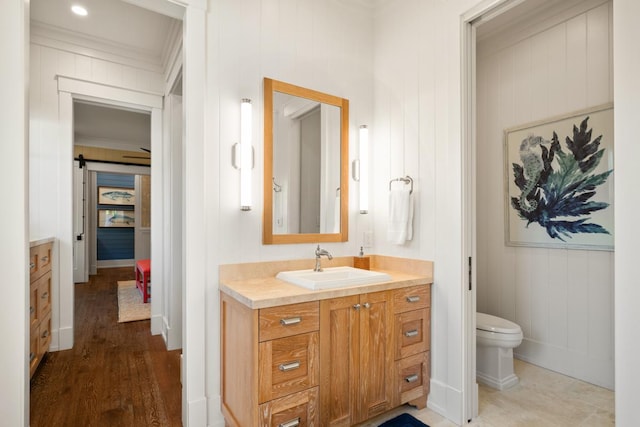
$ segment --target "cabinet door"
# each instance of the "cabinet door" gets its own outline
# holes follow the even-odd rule
[[[395,382],[393,356],[394,355],[392,293],[388,292],[379,292],[361,295],[360,300],[361,307],[360,312],[360,406],[358,413],[358,422],[363,421],[378,415],[392,408]]]
[[[360,354],[359,341],[359,315],[360,299],[358,295],[320,301],[320,359],[321,363],[320,374],[320,409],[321,425],[334,427],[341,426],[350,426],[356,423],[356,419],[359,385],[359,358]]]

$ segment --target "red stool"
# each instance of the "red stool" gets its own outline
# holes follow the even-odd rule
[[[150,259],[144,259],[136,262],[136,269],[135,273],[136,277],[136,287],[141,291],[143,298],[143,302],[147,303],[150,296],[150,288],[149,284],[150,280]]]

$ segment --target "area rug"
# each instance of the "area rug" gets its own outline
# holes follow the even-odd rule
[[[383,423],[378,427],[430,427],[423,423],[412,416],[406,413],[405,413]]]
[[[149,319],[151,311],[151,307],[150,303],[143,303],[143,299],[140,292],[136,287],[136,283],[134,279],[129,281],[118,281],[118,323]]]

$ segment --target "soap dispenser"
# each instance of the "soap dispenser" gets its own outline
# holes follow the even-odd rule
[[[370,257],[368,256],[364,256],[363,248],[362,245],[360,248],[360,252],[358,256],[354,257],[354,267],[357,268],[368,270],[370,269]]]

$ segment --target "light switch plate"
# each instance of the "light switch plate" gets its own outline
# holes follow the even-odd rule
[[[362,246],[368,248],[372,247],[373,245],[373,232],[371,231],[366,231],[364,232],[363,233],[363,242]]]

